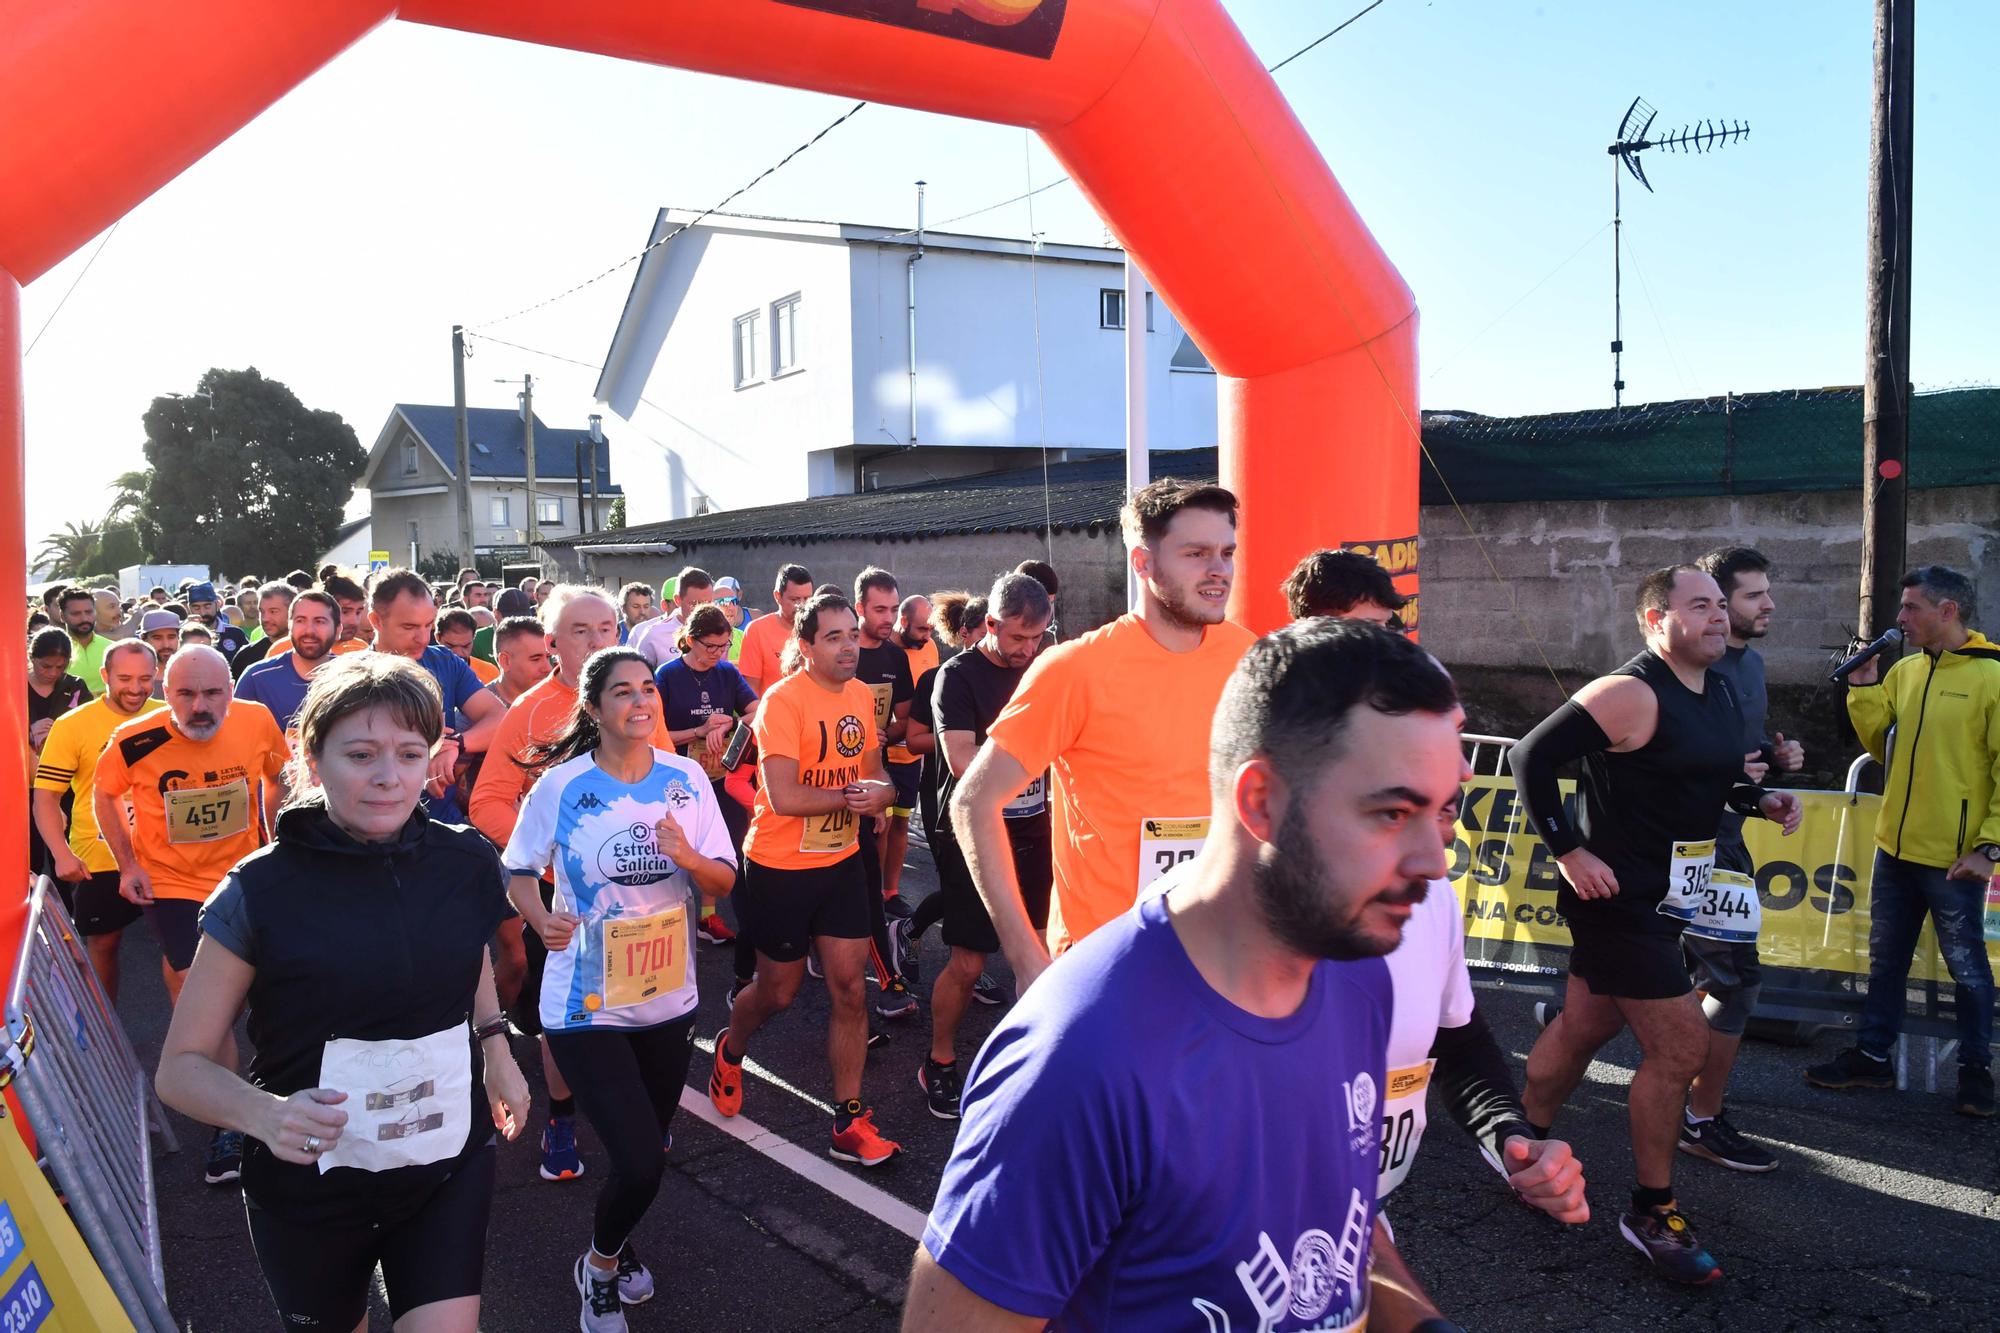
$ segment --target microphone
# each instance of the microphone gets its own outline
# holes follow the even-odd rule
[[[1882,653],[1899,646],[1905,637],[1900,629],[1892,627],[1876,639],[1842,662],[1829,676],[1830,681],[1836,683],[1844,682],[1848,675],[1859,667]]]

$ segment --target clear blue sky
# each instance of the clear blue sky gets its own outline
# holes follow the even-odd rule
[[[1626,401],[1855,382],[1861,377],[1864,229],[1871,67],[1870,6],[1862,2],[1391,0],[1280,73],[1278,82],[1423,308],[1423,404],[1501,414],[1609,404],[1610,140],[1629,99],[1643,93],[1665,127],[1708,116],[1750,120],[1751,139],[1702,159],[1648,156],[1655,194],[1626,190]],[[129,215],[27,363],[29,537],[102,512],[108,478],[142,462],[140,415],[154,394],[189,390],[206,367],[254,365],[352,423],[366,447],[395,400],[450,401],[449,325],[501,316],[595,272],[641,246],[658,205],[709,206],[834,118],[845,101],[397,23],[381,28]],[[1981,0],[1927,0],[1917,22],[1913,379],[1920,387],[2000,380],[2000,262],[1994,254],[1994,126],[2000,123],[2000,6]],[[916,177],[928,179],[933,221],[981,207],[1062,174],[1023,131],[872,106],[732,207],[777,215],[909,224]],[[609,342],[630,271],[492,333],[593,364]],[[592,372],[487,344],[468,368],[473,403],[511,405],[513,390],[494,379],[535,373],[544,421],[579,425],[591,408]],[[1276,61],[1359,8],[1362,0],[1233,0],[1231,9],[1258,53]],[[1053,239],[1099,241],[1103,228],[1071,187],[1035,199],[1035,227]],[[23,321],[32,339],[96,245],[94,240],[27,290]],[[971,218],[961,229],[1026,235],[1026,204]]]

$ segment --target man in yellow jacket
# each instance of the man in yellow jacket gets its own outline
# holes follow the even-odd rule
[[[1942,565],[1919,566],[1904,577],[1897,624],[1919,652],[1896,662],[1883,677],[1876,662],[1865,663],[1848,677],[1847,711],[1864,746],[1887,767],[1870,893],[1870,979],[1856,1046],[1804,1073],[1809,1084],[1832,1088],[1894,1086],[1888,1053],[1901,1031],[1909,966],[1926,913],[1932,921],[1941,952],[1954,980],[1960,1063],[1957,1108],[1963,1114],[1988,1118],[1995,1113],[1990,1061],[1995,985],[1982,931],[1986,893],[2000,861],[2000,664],[2000,647],[1967,626],[1977,613],[1973,586],[1967,577]],[[1886,743],[1890,727],[1897,731],[1892,753]]]

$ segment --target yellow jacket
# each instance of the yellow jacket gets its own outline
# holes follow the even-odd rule
[[[1888,771],[1876,831],[1876,845],[1896,858],[1934,867],[1947,867],[1980,844],[2000,844],[2000,737],[2000,647],[1975,631],[1958,651],[1914,654],[1894,663],[1877,686],[1851,686],[1846,699],[1849,716],[1863,745]],[[1885,743],[1890,726],[1896,726],[1894,753],[1885,759]]]

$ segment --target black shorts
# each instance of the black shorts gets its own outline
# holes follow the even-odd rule
[[[1017,878],[1028,917],[1039,933],[1046,933],[1053,881],[1052,846],[1047,818],[1039,818],[1029,830],[1017,830],[1009,826]]]
[[[886,763],[887,773],[894,787],[894,798],[888,814],[908,817],[914,813],[918,803],[921,782],[922,760],[906,763]]]
[[[527,927],[523,919],[513,918],[502,925],[518,928],[523,936],[525,969],[523,983],[515,1004],[507,1015],[515,1027],[526,1036],[541,1036],[543,1032],[540,1017],[540,998],[547,957],[547,949],[538,933]],[[547,880],[539,880],[538,885],[544,910],[553,910],[553,887]]]
[[[485,1241],[495,1181],[497,1151],[491,1143],[473,1152],[463,1166],[440,1183],[417,1211],[391,1226],[298,1225],[245,1200],[252,1245],[284,1327],[319,1328],[343,1332],[353,1329],[367,1312],[372,1274],[379,1263],[393,1320],[399,1320],[410,1311],[437,1302],[481,1294]]]
[[[948,946],[984,954],[997,953],[1001,948],[997,933],[956,840],[952,838],[939,838],[931,848],[937,872],[943,907],[940,935]]]
[[[185,972],[191,967],[199,941],[199,915],[203,903],[182,899],[157,899],[142,910],[154,932],[169,967],[177,972]]]
[[[739,926],[759,953],[775,962],[793,962],[805,958],[811,938],[866,939],[872,935],[867,887],[862,861],[870,849],[864,845],[859,852],[832,864],[799,870],[781,870],[747,860],[742,884],[735,896]]]
[[[115,871],[93,873],[83,882],[74,886],[71,895],[73,901],[72,918],[79,934],[87,937],[114,933],[139,920],[142,914],[141,908],[123,897],[119,892],[120,874]]]
[[[1584,981],[1593,995],[1640,1000],[1670,999],[1689,994],[1692,989],[1678,933],[1639,932],[1603,926],[1573,913],[1566,918],[1572,941],[1569,963],[1570,975]]]

